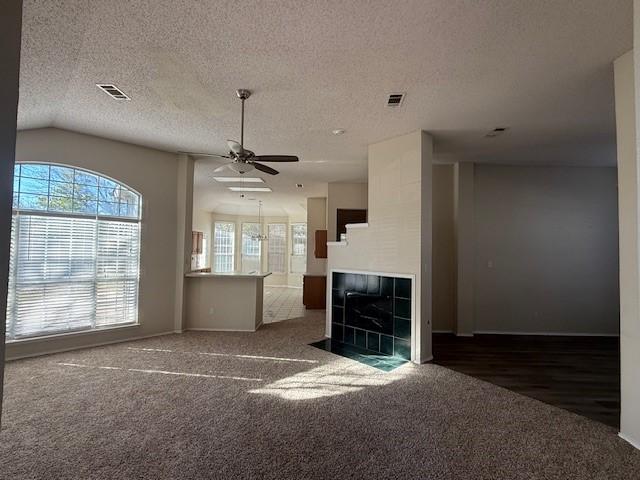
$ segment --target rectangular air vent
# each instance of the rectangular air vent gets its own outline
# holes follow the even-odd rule
[[[404,93],[392,93],[388,95],[387,102],[387,106],[390,107],[398,107],[402,105],[405,95]]]
[[[509,127],[497,127],[492,130],[485,135],[485,137],[492,138],[502,134],[509,129],[507,128]]]
[[[113,84],[96,84],[96,86],[106,93],[111,97],[117,100],[129,100],[131,99]]]

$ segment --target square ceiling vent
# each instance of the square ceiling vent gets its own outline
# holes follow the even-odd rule
[[[96,84],[96,86],[111,97],[116,100],[130,100],[130,98],[123,92],[119,88],[112,84]]]
[[[405,95],[404,93],[392,93],[388,95],[386,105],[389,107],[400,107],[404,101]]]

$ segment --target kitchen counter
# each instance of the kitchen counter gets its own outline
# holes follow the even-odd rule
[[[255,331],[262,325],[264,278],[272,274],[268,272],[252,272],[248,273],[236,272],[223,273],[203,272],[186,273],[185,291],[186,319],[186,328],[190,330],[219,331]]]

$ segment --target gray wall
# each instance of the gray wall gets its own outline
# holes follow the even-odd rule
[[[16,0],[3,1],[0,17],[0,62],[1,69],[0,74],[0,312],[6,312],[10,232],[11,226],[12,186],[16,131],[16,122],[18,98],[22,11],[22,1]],[[6,325],[4,319],[0,324],[0,416],[1,418],[3,383],[5,332]]]
[[[455,268],[456,264],[454,210],[454,165],[434,165],[432,188],[433,207],[432,211],[433,219],[432,239],[433,243],[432,276],[433,290],[432,311],[433,331],[454,331],[455,323]]]
[[[80,167],[109,176],[126,184],[142,194],[142,214],[139,307],[139,326],[128,327],[13,342],[7,345],[7,357],[11,358],[148,336],[174,331],[174,309],[176,302],[176,267],[178,216],[177,209],[178,187],[178,161],[176,155],[134,145],[52,128],[18,132],[15,158],[19,161],[44,161]]]
[[[617,179],[616,168],[526,167],[475,165],[475,217],[476,257],[474,278],[475,290],[475,331],[617,334],[619,330]]]

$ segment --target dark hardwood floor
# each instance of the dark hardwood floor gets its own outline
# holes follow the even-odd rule
[[[521,336],[517,335],[477,335],[473,337],[457,337],[451,334],[433,334],[434,363],[480,379],[617,428],[619,427],[620,399],[619,340],[614,337]]]

